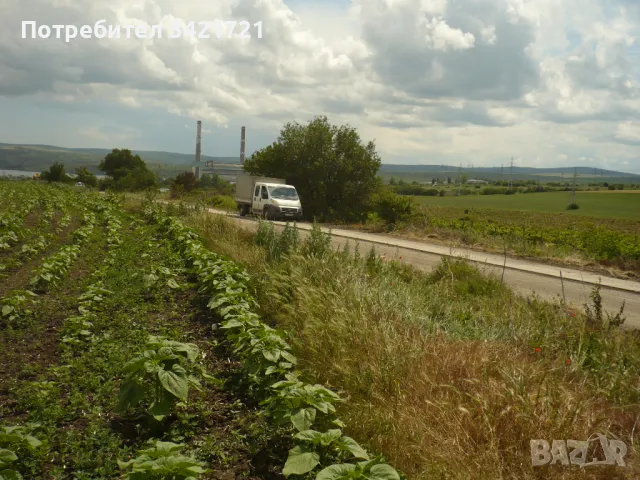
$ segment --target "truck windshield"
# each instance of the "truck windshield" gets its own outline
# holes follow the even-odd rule
[[[292,187],[268,187],[271,197],[275,199],[288,200],[298,200],[298,195],[296,190]]]

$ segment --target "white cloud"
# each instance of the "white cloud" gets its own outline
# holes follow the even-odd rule
[[[491,26],[483,27],[481,30],[481,35],[483,40],[490,45],[494,45],[497,41],[496,29],[495,25],[489,25]]]
[[[425,28],[427,43],[430,47],[436,50],[446,51],[451,50],[463,50],[473,48],[475,44],[475,37],[470,33],[466,33],[459,29],[450,27],[443,18],[433,18],[429,20],[424,20],[419,23]]]
[[[445,162],[498,165],[515,154],[522,156],[520,165],[570,165],[581,161],[640,171],[638,155],[640,108],[640,5],[630,0],[365,0],[338,1],[222,0],[216,2],[153,0],[70,0],[15,2],[0,0],[3,15],[0,19],[0,96],[64,104],[70,130],[72,112],[92,110],[99,115],[104,105],[121,105],[157,120],[162,114],[189,117],[188,125],[198,118],[213,130],[240,124],[270,132],[274,139],[284,122],[310,120],[314,115],[327,114],[334,123],[349,123],[358,127],[364,140],[375,139],[384,161]],[[164,38],[76,39],[20,39],[21,21],[35,19],[40,24],[92,24],[104,18],[107,24],[164,25]],[[209,28],[210,38],[168,38],[175,19],[185,23],[212,20],[262,21],[263,38],[215,38],[215,28]],[[148,141],[153,122],[133,124],[122,114],[123,129],[87,124],[81,133],[83,141]],[[0,110],[0,122],[10,122],[10,112]],[[61,116],[56,131],[67,121]]]

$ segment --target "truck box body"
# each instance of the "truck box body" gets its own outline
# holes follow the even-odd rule
[[[286,180],[282,179],[258,176],[246,175],[238,175],[236,178],[236,192],[234,198],[236,202],[251,204],[253,200],[253,194],[256,182],[282,184],[286,184]]]
[[[249,214],[260,216],[269,220],[286,219],[299,220],[303,218],[302,206],[295,187],[287,184],[285,179],[247,175],[237,175],[236,180],[236,191],[234,199],[240,216],[245,216]],[[256,188],[260,188],[259,196],[254,196]]]

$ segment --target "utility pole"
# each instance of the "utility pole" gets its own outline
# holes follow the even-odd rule
[[[241,165],[244,165],[245,157],[245,130],[246,132],[245,126],[241,126],[241,140],[240,157],[240,161]]]
[[[513,171],[514,161],[513,157],[511,157],[510,168],[510,172],[509,187],[509,191],[511,191],[513,187],[512,176],[513,178]]]
[[[196,166],[193,168],[196,179],[200,180],[201,162],[201,137],[202,123],[199,119],[197,122],[196,143],[196,147],[195,158]]]
[[[570,205],[576,204],[576,184],[577,174],[577,170],[574,166],[574,170],[573,181],[572,190],[570,199],[569,204]]]

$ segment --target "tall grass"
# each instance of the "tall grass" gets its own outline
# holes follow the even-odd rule
[[[348,399],[341,412],[350,427],[349,434],[385,455],[412,479],[451,478],[633,478],[640,473],[637,445],[640,427],[640,341],[637,335],[595,322],[558,304],[516,296],[496,278],[485,276],[464,262],[446,260],[431,274],[420,273],[408,266],[382,260],[373,252],[331,251],[327,239],[316,232],[302,242],[290,231],[283,236],[264,223],[255,236],[238,228],[220,216],[193,216],[188,220],[202,231],[211,248],[243,263],[252,273],[264,317],[289,332],[306,373],[338,390]],[[627,467],[592,467],[581,473],[573,466],[531,467],[529,439],[586,439],[598,432],[628,443]]]

